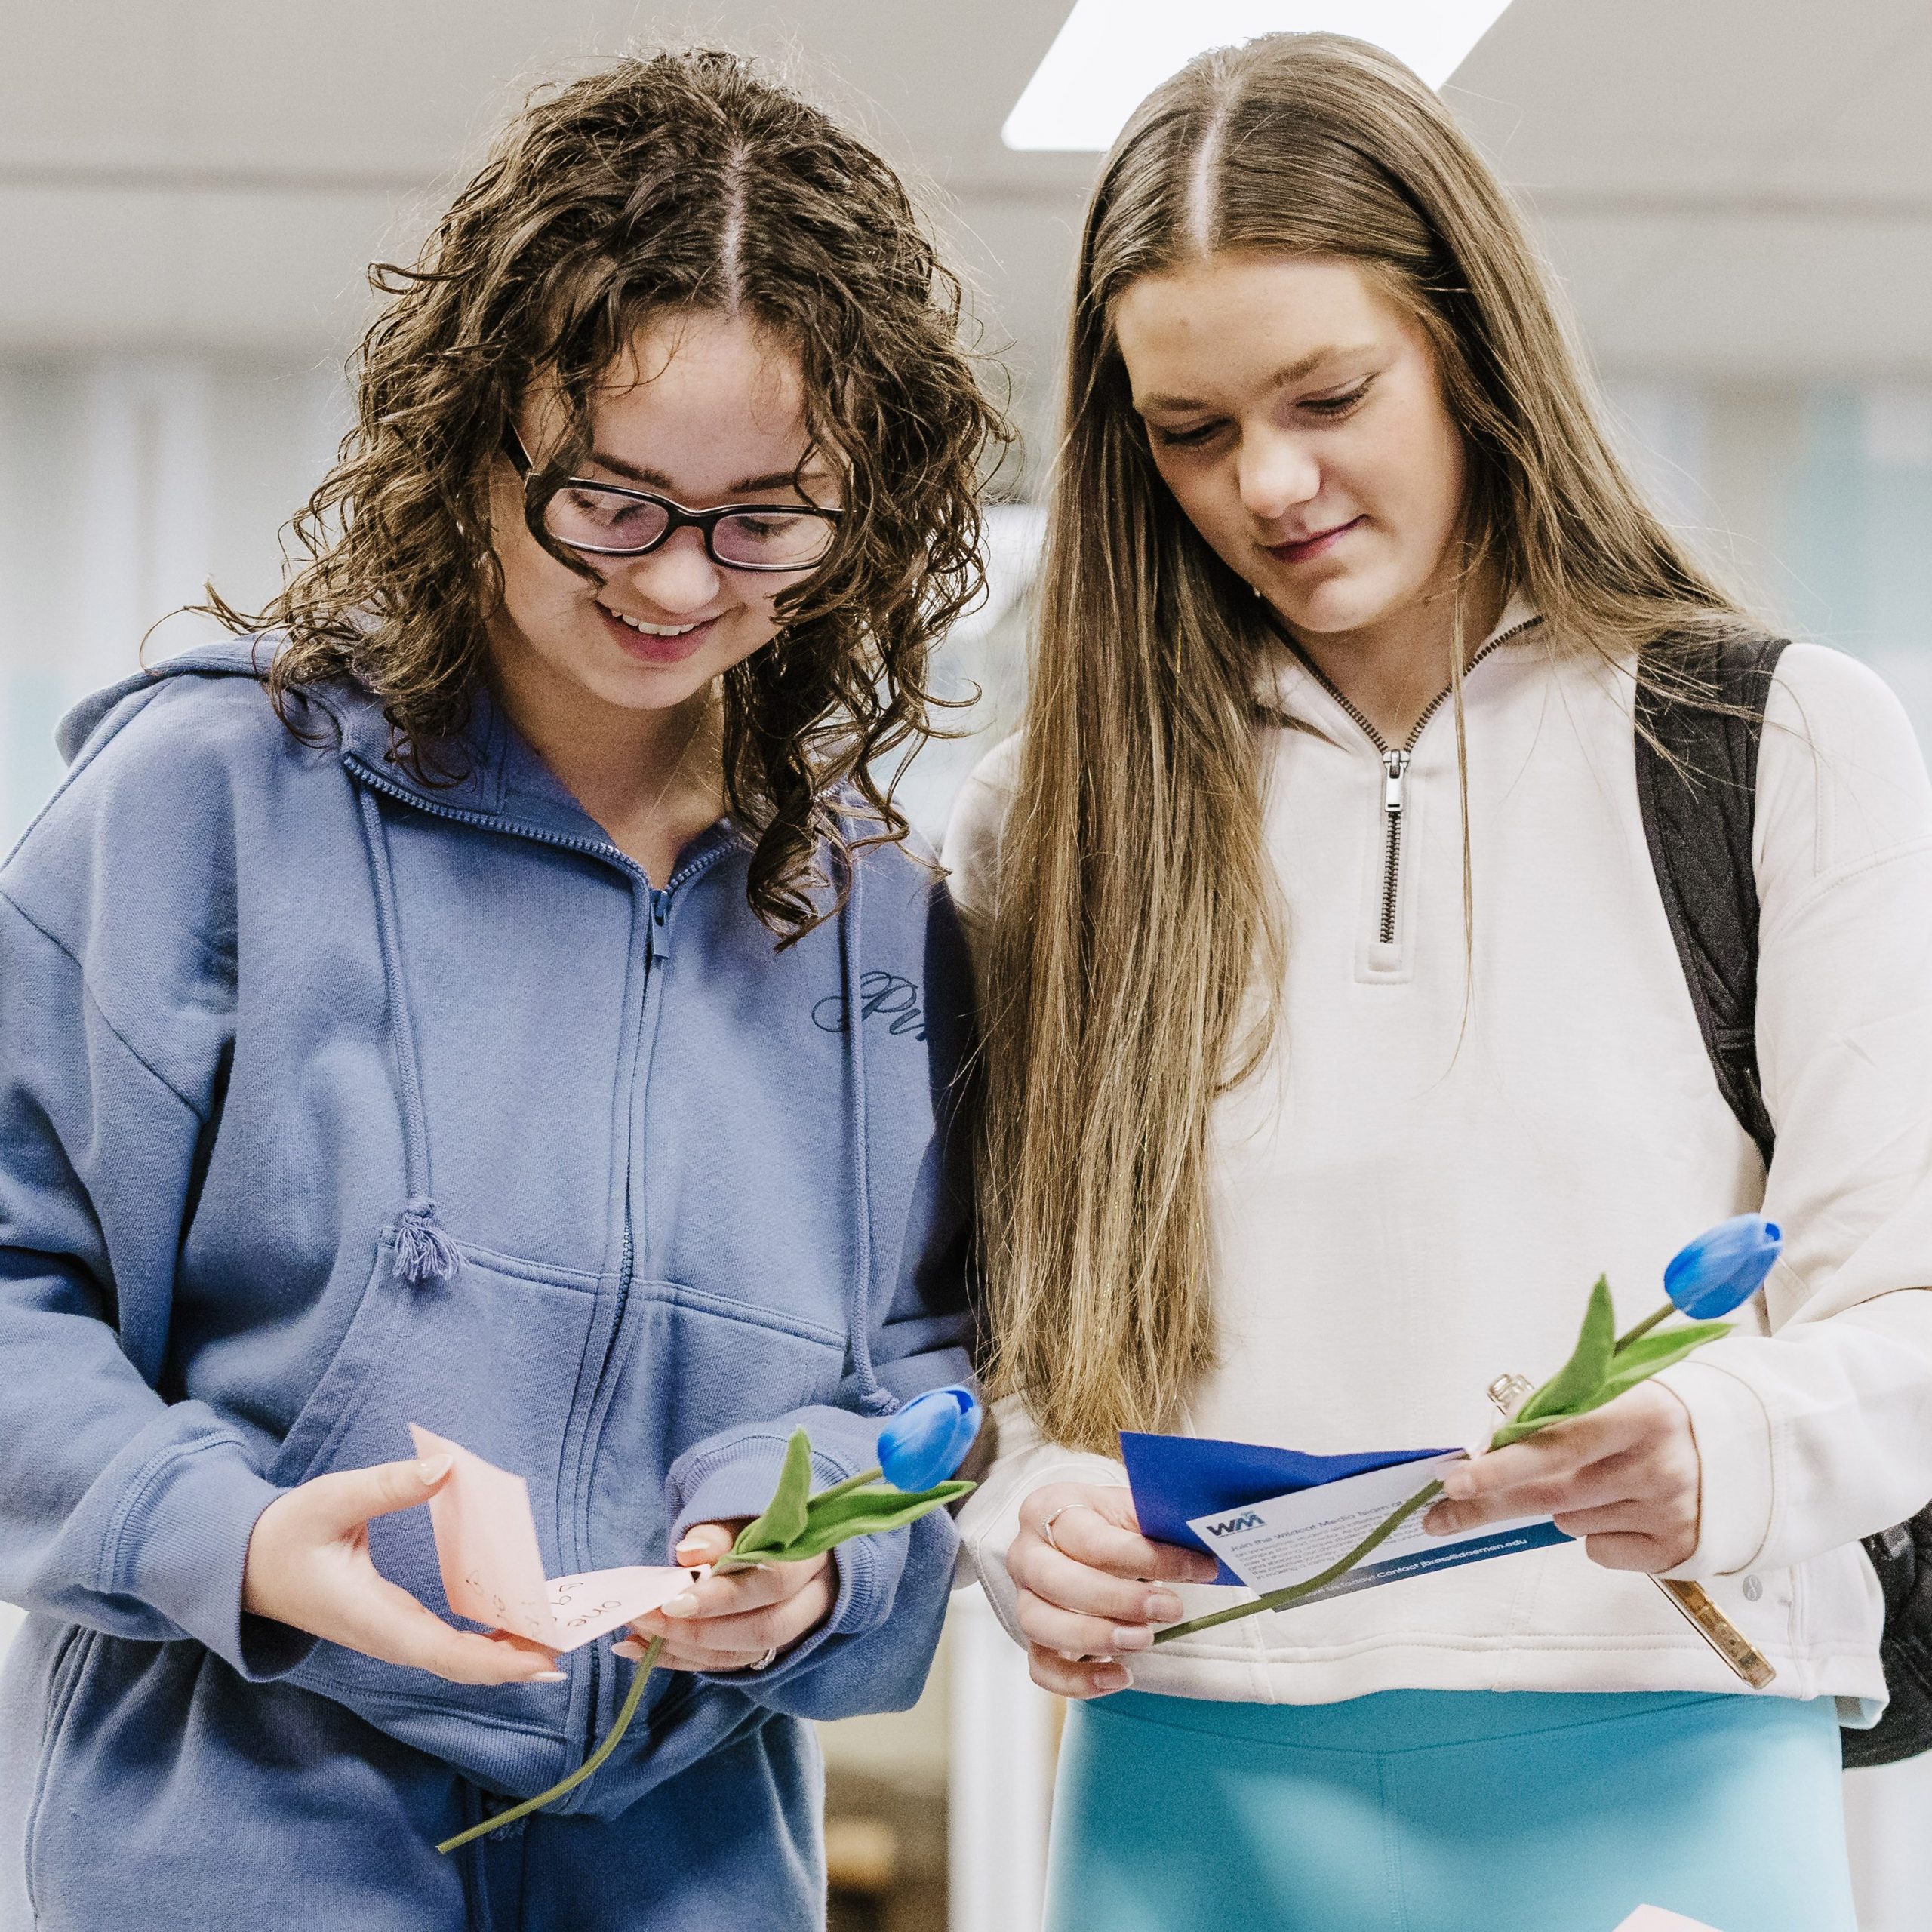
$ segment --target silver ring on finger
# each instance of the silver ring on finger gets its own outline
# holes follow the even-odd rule
[[[1093,1506],[1078,1501],[1074,1501],[1059,1506],[1050,1512],[1041,1524],[1041,1535],[1048,1545],[1058,1553],[1065,1554],[1053,1534],[1053,1525],[1060,1516],[1072,1510],[1081,1509],[1093,1509]]]

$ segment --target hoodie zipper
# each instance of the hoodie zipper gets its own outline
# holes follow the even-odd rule
[[[1454,685],[1446,686],[1421,710],[1402,745],[1390,745],[1367,717],[1311,660],[1303,658],[1306,668],[1371,743],[1382,763],[1383,771],[1384,857],[1377,931],[1379,944],[1394,944],[1403,848],[1407,774],[1416,747],[1424,730],[1452,693]],[[1464,677],[1492,652],[1542,621],[1534,616],[1491,638],[1469,660]]]
[[[645,975],[640,1017],[640,1043],[643,1070],[632,1109],[633,1134],[647,1096],[661,996],[654,997],[662,968],[668,959],[668,929],[675,894],[724,856],[722,850],[713,850],[674,873],[663,888],[646,886]],[[627,1150],[623,1243],[616,1313],[605,1365],[607,1371],[611,1352],[614,1350],[628,1299],[635,1264],[636,1243],[630,1174],[633,1158]]]
[[[721,849],[709,852],[672,876],[661,889],[645,884],[647,901],[645,980],[639,1018],[641,1068],[629,1110],[626,1156],[622,1250],[617,1291],[606,1346],[591,1398],[593,1414],[601,1402],[618,1347],[635,1272],[637,1242],[634,1209],[633,1171],[639,1156],[640,1121],[647,1100],[657,1026],[661,1020],[662,995],[656,991],[668,955],[668,929],[675,893],[724,856]],[[605,1721],[600,1718],[606,1669],[601,1644],[586,1646],[587,1695],[585,1701],[591,1727],[583,1741],[582,1758],[588,1756],[595,1737]]]
[[[648,1038],[651,1033],[651,988],[660,964],[666,958],[671,887],[660,889],[647,886],[648,912],[645,934],[645,980],[640,1019],[641,1032]],[[625,1204],[617,1305],[611,1347],[614,1349],[617,1331],[620,1327],[635,1263],[635,1235],[627,1158]],[[605,1365],[608,1369],[610,1350],[607,1349]]]

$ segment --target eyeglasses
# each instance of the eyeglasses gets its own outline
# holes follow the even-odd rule
[[[631,558],[650,555],[686,525],[700,529],[708,555],[724,568],[751,571],[797,571],[820,563],[832,546],[841,512],[809,506],[730,506],[697,512],[651,492],[571,477],[561,484],[543,506],[542,525],[552,539],[568,548],[592,555]],[[512,425],[506,425],[502,448],[528,491],[534,466]]]

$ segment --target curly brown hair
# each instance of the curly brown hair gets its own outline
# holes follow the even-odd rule
[[[208,609],[236,631],[279,632],[269,683],[285,720],[302,688],[347,676],[383,701],[396,758],[425,783],[448,777],[486,658],[486,623],[502,593],[488,511],[491,466],[515,408],[539,372],[556,386],[568,432],[527,482],[526,519],[536,539],[572,568],[587,568],[549,538],[541,521],[547,499],[590,450],[590,396],[643,323],[679,309],[741,315],[791,346],[800,358],[808,435],[839,472],[844,515],[826,563],[781,598],[777,638],[724,675],[723,748],[725,807],[755,841],[748,897],[755,915],[786,941],[826,917],[825,850],[839,891],[854,846],[903,839],[906,823],[873,771],[881,755],[931,734],[926,666],[931,644],[979,594],[984,575],[977,490],[989,460],[1011,437],[964,340],[962,291],[892,168],[819,109],[723,51],[635,56],[534,99],[504,131],[410,267],[378,264],[370,280],[389,299],[357,351],[357,416],[333,469],[292,525],[304,556],[263,611],[245,615],[211,591]]]

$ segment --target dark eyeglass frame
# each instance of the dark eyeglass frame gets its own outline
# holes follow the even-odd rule
[[[806,564],[754,564],[721,557],[715,546],[715,528],[724,518],[743,515],[797,515],[820,520],[837,528],[844,512],[810,504],[730,504],[706,510],[693,510],[662,494],[594,479],[568,477],[557,486],[592,491],[654,506],[666,513],[668,521],[662,532],[641,547],[610,548],[577,543],[557,536],[545,525],[545,534],[565,548],[590,555],[632,559],[651,555],[684,527],[698,528],[708,557],[721,568],[749,573],[798,574],[817,570],[824,561],[824,555]],[[523,483],[527,509],[535,465],[521,443],[513,423],[506,423],[501,448]]]

